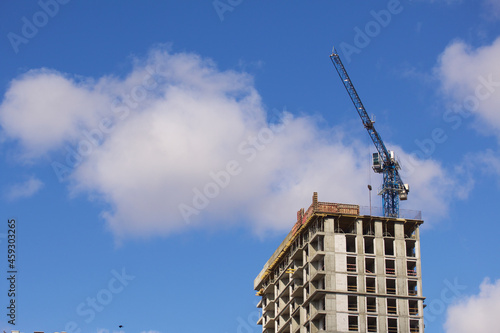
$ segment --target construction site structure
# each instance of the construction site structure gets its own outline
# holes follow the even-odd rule
[[[424,333],[422,284],[419,231],[422,220],[360,215],[358,205],[319,202],[315,191],[312,204],[307,210],[302,209],[297,212],[297,221],[290,232],[276,250],[255,280],[254,287],[261,299],[257,306],[262,312],[258,321],[263,333],[367,332],[402,333]]]
[[[382,201],[385,217],[399,217],[399,209],[400,200],[407,200],[409,189],[409,185],[403,183],[398,170],[402,169],[393,151],[389,151],[374,126],[374,122],[369,116],[339,56],[334,47],[330,58],[338,73],[340,78],[354,105],[362,121],[363,125],[368,132],[378,152],[373,154],[373,170],[377,173],[383,174],[383,184],[379,193],[382,197]]]

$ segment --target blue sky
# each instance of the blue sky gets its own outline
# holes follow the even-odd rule
[[[0,211],[3,222],[15,217],[17,224],[17,329],[24,331],[111,332],[136,332],[260,332],[252,281],[294,223],[296,210],[310,205],[312,193],[317,190],[321,201],[368,205],[367,183],[379,188],[381,179],[370,171],[370,153],[375,150],[328,56],[335,44],[368,112],[376,116],[376,126],[389,149],[394,149],[403,163],[402,177],[412,187],[404,209],[421,210],[425,221],[421,234],[423,291],[426,301],[426,332],[472,332],[471,325],[484,318],[473,332],[492,332],[497,328],[500,305],[500,268],[495,264],[497,249],[496,209],[500,182],[499,140],[500,136],[500,3],[496,0],[420,0],[344,2],[322,1],[251,2],[247,1],[115,1],[44,0],[19,2],[5,1],[0,4],[0,158]],[[0,229],[5,274],[7,224]],[[1,281],[2,308],[8,304],[6,278]],[[0,324],[4,330],[14,329],[2,313]],[[380,197],[373,197],[373,206],[380,206]]]

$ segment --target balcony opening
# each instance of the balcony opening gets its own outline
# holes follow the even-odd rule
[[[395,237],[395,226],[394,222],[393,222],[387,221],[389,222],[384,223],[383,230],[383,237]]]
[[[375,278],[367,277],[366,280],[366,292],[371,293],[376,293],[376,280]]]
[[[390,314],[397,314],[397,300],[395,299],[388,298],[387,301],[387,313]]]
[[[300,325],[300,313],[298,313],[298,314],[292,317],[293,321],[293,326],[297,326]]]
[[[321,298],[318,302],[318,309],[319,311],[323,311],[326,310],[326,300],[324,296],[323,298]]]
[[[374,236],[375,234],[374,221],[363,221],[363,235],[369,235]]]
[[[364,250],[365,254],[374,254],[374,238],[372,237],[364,237]]]
[[[356,253],[356,236],[348,235],[346,235],[346,252]]]
[[[417,281],[409,280],[408,280],[408,295],[412,296],[416,296],[418,294],[417,287]]]
[[[406,256],[409,257],[416,257],[416,249],[415,251],[416,242],[413,240],[406,240]]]
[[[391,294],[395,295],[396,293],[396,280],[394,279],[387,279],[386,282],[386,292],[387,294]]]
[[[412,333],[416,333],[420,332],[419,325],[419,320],[410,320],[410,332]]]
[[[320,237],[318,237],[317,247],[317,251],[324,251],[324,237],[322,236]]]
[[[334,229],[335,233],[337,233],[356,234],[356,225],[357,225],[356,221],[344,219],[337,219],[334,225]]]
[[[395,260],[391,259],[387,259],[385,260],[386,268],[386,274],[389,275],[394,275],[396,274],[395,269]]]
[[[417,276],[416,263],[415,261],[407,261],[407,272],[408,276],[413,276],[411,277]]]
[[[348,311],[353,311],[357,312],[358,310],[358,297],[356,296],[348,296]]]
[[[410,239],[415,239],[416,237],[416,232],[418,225],[418,224],[414,222],[412,223],[406,222],[404,225],[404,232],[405,238]]]
[[[348,291],[357,291],[357,277],[353,276],[348,276],[347,279]]]
[[[355,272],[357,271],[356,258],[357,257],[352,257],[348,256],[347,259],[347,271],[350,272]]]
[[[325,289],[325,279],[323,276],[321,279],[314,281],[313,280],[313,285],[315,289]]]
[[[311,264],[316,271],[324,271],[325,269],[325,264],[324,257],[320,258],[322,259],[312,262],[311,263]]]
[[[310,229],[314,235],[317,232],[323,232],[324,230],[324,219],[322,218],[318,218],[310,228]]]
[[[368,297],[366,298],[367,308],[367,312],[376,312],[377,307],[376,306],[376,298],[374,297]]]
[[[398,325],[397,318],[388,318],[388,328],[387,332],[390,333],[398,333]]]
[[[312,245],[314,250],[317,251],[324,251],[324,236],[319,236],[310,244]]]
[[[349,331],[358,331],[358,317],[356,316],[348,316],[348,325]]]
[[[365,272],[368,274],[375,274],[375,259],[373,258],[365,258]]]
[[[324,316],[321,316],[321,317],[313,322],[313,325],[318,329],[316,330],[320,331],[326,330],[326,321]]]
[[[294,312],[298,309],[299,309],[303,302],[303,299],[299,297],[294,297],[292,302],[291,304],[291,308],[292,312]],[[298,312],[299,314],[301,313],[299,312]]]
[[[302,268],[303,264],[303,260],[301,259],[297,259],[293,261],[293,268],[296,270]]]
[[[297,237],[297,239],[292,243],[291,247],[291,251],[292,253],[299,249],[300,247],[301,249],[301,237]]]
[[[367,332],[377,332],[377,318],[375,317],[367,317]]]

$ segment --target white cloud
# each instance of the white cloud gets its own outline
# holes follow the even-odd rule
[[[479,152],[467,154],[461,167],[462,170],[470,174],[476,173],[479,171],[486,176],[490,176],[497,177],[498,186],[500,186],[500,157],[499,153],[491,149],[487,149]]]
[[[498,60],[500,56],[500,36],[490,45],[474,48],[461,41],[456,41],[450,44],[441,55],[436,70],[444,95],[450,100],[450,110],[454,110],[457,114],[449,113],[446,119],[452,121],[457,130],[465,122],[471,124],[480,134],[493,135],[500,139],[500,90],[500,64]],[[497,154],[490,149],[483,151],[476,151],[465,156],[459,171],[472,175],[477,174],[478,166],[484,174],[500,176],[500,162]],[[469,181],[469,190],[472,186],[472,181]]]
[[[402,176],[404,181],[410,185],[410,193],[408,197],[409,205],[423,210],[423,218],[429,217],[434,220],[446,217],[448,213],[448,208],[451,201],[457,199],[465,199],[470,189],[468,175],[464,175],[456,170],[447,170],[442,166],[440,162],[430,159],[421,160],[414,154],[408,154],[398,147],[393,150],[400,152],[400,157],[402,164]]]
[[[94,90],[100,87],[92,82],[82,82],[78,83],[56,72],[45,70],[28,71],[28,73],[12,82],[4,98],[0,115],[0,120],[6,135],[20,140],[21,144],[27,149],[25,153],[31,156],[36,156],[43,152],[59,147],[64,140],[73,139],[78,131],[84,128],[95,126],[98,118],[103,108],[107,107],[110,103],[105,96]]]
[[[264,109],[251,77],[243,73],[218,70],[212,62],[192,54],[172,54],[162,51],[153,51],[145,62],[138,62],[132,72],[123,80],[106,76],[96,81],[71,78],[56,72],[35,71],[14,81],[0,107],[0,120],[6,136],[21,143],[29,157],[45,154],[58,147],[65,147],[67,157],[56,160],[58,173],[68,175],[72,193],[88,193],[102,198],[110,207],[102,215],[115,235],[121,237],[167,234],[192,227],[212,228],[222,224],[250,223],[253,229],[259,232],[290,229],[298,209],[310,205],[312,192],[317,191],[322,201],[368,204],[367,184],[370,166],[368,159],[373,148],[354,140],[340,127],[324,129],[315,118],[280,113],[269,123],[270,114]],[[412,207],[424,208],[429,216],[440,217],[446,214],[449,196],[456,184],[438,162],[412,160],[412,168],[408,168],[404,179],[413,186],[410,197]],[[198,191],[208,193],[209,198],[201,199]],[[400,155],[409,159],[409,155],[396,148]]]
[[[22,198],[26,198],[30,197],[40,190],[43,186],[43,182],[35,177],[30,177],[28,180],[22,183],[13,185],[9,188],[7,192],[7,196],[10,200],[14,200]]]
[[[500,113],[496,110],[500,109],[500,61],[500,36],[492,44],[475,49],[461,41],[456,41],[449,45],[441,55],[436,70],[442,86],[443,91],[452,101],[465,118],[470,114],[474,115],[481,121],[478,130],[496,133],[500,137]]]
[[[489,173],[496,174],[500,176],[500,157],[498,153],[491,150],[486,150],[478,155],[473,157],[479,164],[483,166],[483,171],[487,173]]]
[[[500,310],[500,279],[493,283],[489,279],[485,279],[481,285],[479,294],[463,299],[458,303],[450,306],[447,310],[447,318],[444,326],[446,333],[470,333],[468,332],[484,333],[497,332],[500,325],[500,318],[498,314]]]

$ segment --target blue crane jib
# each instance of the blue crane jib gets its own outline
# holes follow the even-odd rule
[[[373,155],[373,171],[383,174],[383,182],[382,189],[379,194],[382,196],[384,216],[389,217],[399,217],[399,200],[406,200],[409,190],[409,185],[403,183],[398,171],[400,166],[395,156],[393,151],[388,151],[380,136],[374,127],[374,123],[368,115],[359,97],[335,48],[334,47],[330,58],[338,73],[355,107],[377,150]]]

